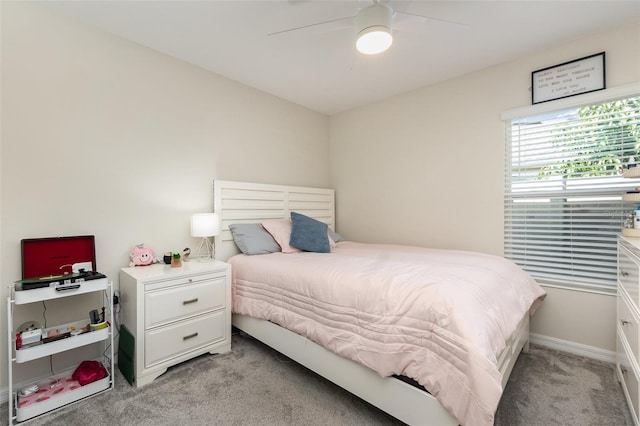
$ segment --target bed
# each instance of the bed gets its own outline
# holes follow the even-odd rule
[[[330,189],[247,183],[215,180],[214,185],[214,210],[222,219],[222,234],[215,239],[216,258],[232,263],[233,323],[236,327],[405,423],[422,425],[491,424],[503,389],[520,352],[528,348],[529,318],[545,295],[544,291],[515,265],[502,258],[476,253],[387,245],[376,245],[328,239],[329,253],[302,252],[286,245],[293,231],[270,226],[285,224],[293,214],[298,236],[301,220],[319,222],[335,230],[334,192]],[[263,223],[285,253],[273,250],[264,255],[249,256],[241,253],[234,240],[231,230],[237,235],[238,225],[251,226]],[[399,283],[423,281],[426,276],[433,277],[431,285],[412,286]],[[502,297],[486,296],[483,287],[498,289]],[[440,285],[436,279],[447,281],[447,285]]]

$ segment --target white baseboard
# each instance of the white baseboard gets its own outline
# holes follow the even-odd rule
[[[543,335],[532,333],[530,335],[530,343],[556,350],[605,362],[615,364],[616,360],[616,354],[615,352],[591,346]]]

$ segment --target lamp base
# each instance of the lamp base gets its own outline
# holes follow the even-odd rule
[[[214,248],[208,237],[203,237],[200,245],[197,251],[195,256],[190,257],[190,259],[200,262],[215,262],[215,253]]]

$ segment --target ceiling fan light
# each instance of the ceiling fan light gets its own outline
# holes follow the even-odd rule
[[[380,53],[385,51],[392,45],[393,39],[390,29],[384,26],[374,26],[363,29],[358,35],[356,45],[357,50],[361,53],[371,55]]]

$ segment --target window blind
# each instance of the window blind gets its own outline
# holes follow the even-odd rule
[[[628,97],[623,99],[507,120],[504,215],[505,228],[504,253],[543,284],[608,292],[616,291],[616,244],[626,215],[637,207],[622,202],[622,193],[640,188],[640,179],[624,179],[621,171],[636,160],[640,168],[640,97]]]

